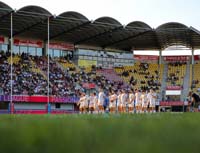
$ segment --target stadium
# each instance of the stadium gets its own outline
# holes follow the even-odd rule
[[[34,113],[38,114],[53,113],[73,113],[78,111],[77,103],[80,98],[80,93],[84,91],[87,95],[94,91],[98,93],[98,89],[101,88],[106,92],[113,90],[123,89],[127,91],[131,89],[146,90],[153,89],[157,92],[156,105],[156,111],[189,111],[189,99],[188,94],[191,89],[196,93],[200,92],[199,81],[200,56],[193,53],[200,48],[200,32],[196,29],[192,27],[188,27],[183,24],[174,22],[161,24],[158,28],[154,29],[144,22],[138,21],[131,22],[125,26],[115,19],[110,17],[101,17],[93,21],[88,20],[85,16],[77,12],[64,12],[57,16],[53,15],[44,8],[37,6],[26,6],[18,10],[14,10],[9,6],[1,2],[0,7],[1,23],[0,27],[1,71],[1,86],[0,90],[1,98],[0,109],[2,113]],[[172,51],[181,50],[188,50],[191,55],[173,56],[163,56],[162,53],[167,49]],[[159,55],[137,55],[133,54],[138,50],[147,51],[157,51]]]
[[[200,111],[199,103],[200,83],[200,31],[192,26],[189,27],[182,23],[176,22],[161,23],[157,28],[153,28],[143,21],[132,21],[124,25],[114,18],[106,16],[100,17],[95,20],[90,20],[84,15],[75,11],[67,11],[56,15],[41,6],[28,5],[16,10],[0,0],[0,123],[0,148],[1,152],[8,153],[18,152],[22,153],[33,152],[53,153],[70,152],[80,153],[99,152],[139,152],[143,153],[152,152],[160,152],[164,153],[173,152],[183,153],[188,152],[199,152],[199,113],[192,113]]]

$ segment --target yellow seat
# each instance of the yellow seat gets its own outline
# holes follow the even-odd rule
[[[141,88],[141,86],[147,86],[147,83],[148,79],[144,77],[147,76],[143,74],[139,74],[140,68],[140,63],[138,62],[133,65],[129,66],[125,66],[118,68],[120,67],[115,68],[115,72],[123,78],[123,80],[129,84],[130,82],[131,77],[133,76],[134,79],[137,80],[137,84],[133,87],[136,88]],[[149,63],[149,67],[147,71],[147,73],[148,71],[150,75],[154,75],[155,78],[155,71],[160,69],[158,64],[151,63],[150,65]],[[158,80],[160,83],[162,80],[163,74],[163,70],[164,66],[162,65],[161,64],[160,71],[160,72]],[[129,72],[129,76],[126,77],[121,75],[121,74],[126,71],[131,71],[133,72]],[[145,84],[142,84],[139,82],[144,81],[145,81]],[[136,72],[138,73],[134,73],[134,70],[138,71]]]

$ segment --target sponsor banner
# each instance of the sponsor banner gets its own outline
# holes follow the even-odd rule
[[[3,44],[5,42],[5,38],[1,36],[0,37],[0,44]]]
[[[161,103],[160,101],[160,106],[181,106],[185,105],[184,102],[180,101],[172,101],[168,102],[162,101]]]
[[[30,44],[28,45],[32,47],[43,48],[43,42],[41,41],[35,41],[29,40],[28,44]]]
[[[149,60],[158,61],[159,57],[160,56],[148,55],[134,55],[134,60],[142,61]]]
[[[180,61],[189,61],[190,60],[190,56],[164,56],[164,61],[175,61],[173,62]]]
[[[200,60],[200,55],[195,55],[194,58],[195,62],[196,61]]]
[[[82,86],[84,88],[89,89],[93,89],[97,86],[93,83],[83,83]]]
[[[27,102],[42,103],[46,103],[48,99],[48,97],[46,96],[24,96],[26,95],[21,96],[15,95],[16,96],[12,96],[13,101],[16,102]],[[49,101],[52,103],[58,103],[56,102],[63,103],[74,103],[78,102],[79,98],[77,97],[56,97],[50,96]],[[2,95],[0,97],[0,101],[10,101],[10,96],[6,96]]]
[[[73,44],[63,43],[50,43],[49,46],[49,48],[54,49],[64,50],[68,50],[73,51],[74,49],[74,45]]]
[[[83,67],[92,67],[90,66],[95,65],[96,66],[97,65],[97,61],[91,60],[78,60],[78,66]]]
[[[166,90],[182,90],[182,87],[180,86],[168,86],[167,85]]]
[[[4,101],[4,96],[2,95],[0,95],[0,102],[3,101]]]
[[[57,103],[55,102],[69,103],[75,103],[79,101],[79,98],[77,97],[50,97],[50,102]]]
[[[14,39],[14,45],[19,46],[26,46],[35,47],[42,48],[43,46],[43,42],[41,41],[30,40],[26,40]]]

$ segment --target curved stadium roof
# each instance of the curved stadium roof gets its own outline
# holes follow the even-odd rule
[[[132,49],[139,50],[162,50],[169,46],[174,45],[183,45],[189,47],[189,48],[200,49],[200,32],[192,27],[188,27],[184,24],[173,22],[166,23],[161,25],[155,29],[151,28],[148,24],[140,21],[135,21],[131,22],[125,26],[115,19],[111,17],[103,17],[99,18],[94,21],[90,21],[87,17],[77,12],[70,11],[62,13],[57,16],[52,15],[52,13],[45,9],[39,6],[26,6],[16,11],[6,4],[0,1],[0,34],[5,36],[10,37],[10,28],[11,12],[13,17],[13,36],[24,37],[29,37],[37,39],[47,40],[47,22],[49,17],[50,21],[50,40],[56,40],[68,42],[72,43],[76,45],[85,45],[104,48],[123,50],[127,50],[128,51]]]

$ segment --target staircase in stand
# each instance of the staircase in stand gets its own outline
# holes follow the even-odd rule
[[[191,67],[189,62],[188,61],[186,69],[186,73],[184,77],[183,88],[181,96],[181,101],[183,101],[186,96],[187,98],[187,96],[189,92],[190,84],[189,85],[190,81],[190,74],[191,70],[190,72]]]
[[[161,90],[160,94],[161,92],[159,99],[163,100],[164,96],[165,98],[165,93],[167,85],[166,80],[167,82],[168,70],[168,65],[166,62],[164,65],[163,76],[161,86]]]

